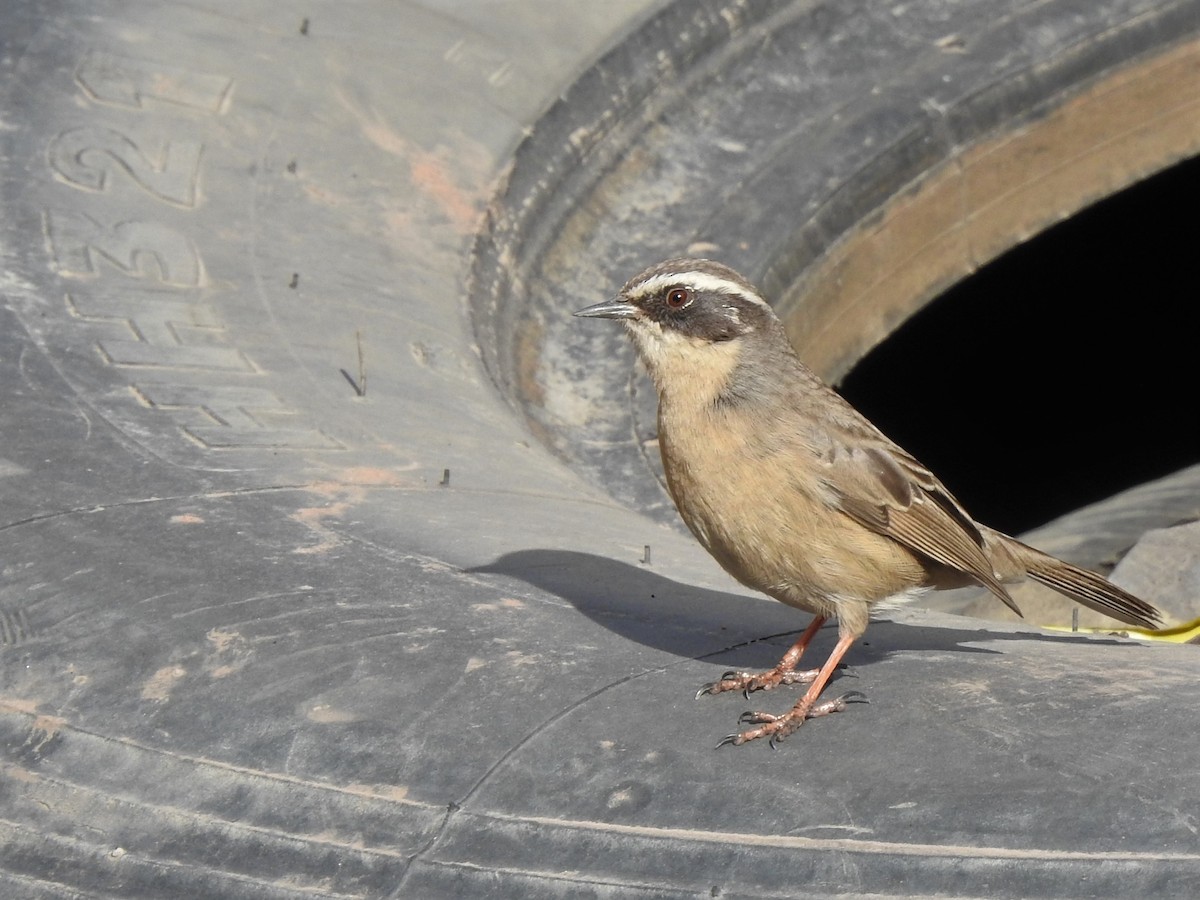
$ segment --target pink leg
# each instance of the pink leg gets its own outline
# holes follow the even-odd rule
[[[827,616],[816,616],[810,624],[773,669],[759,674],[731,671],[724,674],[720,680],[706,684],[696,694],[697,699],[703,695],[738,690],[747,698],[752,691],[769,690],[782,684],[812,683],[819,675],[820,669],[796,671],[796,667],[812,639],[827,620]]]
[[[840,637],[828,659],[818,672],[804,695],[789,712],[779,716],[760,712],[751,712],[744,714],[739,721],[758,726],[742,732],[728,735],[717,746],[728,744],[738,745],[763,737],[768,737],[772,747],[798,728],[808,719],[844,710],[847,703],[858,700],[865,701],[865,697],[859,692],[853,691],[834,699],[818,703],[818,698],[844,655],[859,635],[855,634],[845,634]]]

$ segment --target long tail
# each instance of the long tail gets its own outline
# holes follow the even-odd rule
[[[1091,609],[1131,625],[1152,629],[1160,628],[1163,623],[1163,616],[1157,608],[1113,584],[1102,576],[1051,556],[1009,537],[1010,548],[1027,570],[1029,576]]]

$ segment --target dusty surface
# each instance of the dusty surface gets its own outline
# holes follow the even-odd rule
[[[803,729],[780,749],[712,750],[746,705],[740,697],[690,698],[724,669],[769,667],[806,621],[778,604],[745,596],[671,521],[645,462],[651,439],[629,427],[631,381],[578,397],[567,388],[603,375],[555,379],[545,367],[586,369],[616,344],[563,341],[569,311],[591,301],[650,244],[596,262],[587,235],[620,236],[624,214],[677,223],[674,189],[615,191],[644,177],[687,174],[686,157],[630,158],[613,170],[609,205],[588,206],[546,263],[521,312],[490,331],[478,307],[480,234],[502,221],[496,192],[547,179],[546,202],[565,197],[552,179],[603,170],[606,136],[627,127],[678,141],[668,110],[692,64],[714,48],[764,48],[771,17],[807,24],[883,52],[928,46],[945,60],[946,14],[992,20],[992,3],[907,5],[911,14],[808,4],[701,3],[647,23],[657,4],[462,3],[319,3],[295,12],[267,3],[10,3],[3,14],[0,372],[0,883],[5,897],[761,896],[807,894],[1187,895],[1198,871],[1195,765],[1196,661],[1191,649],[1062,636],[912,610],[871,628],[843,677],[872,702]],[[642,27],[662,56],[630,44],[608,62],[652,61],[641,86],[665,88],[641,117],[573,123],[562,111],[615,103],[631,84],[596,61]],[[542,387],[550,447],[538,441],[496,360],[520,349],[520,377]],[[809,42],[815,92],[860,89],[870,73],[847,71]],[[518,165],[518,146],[564,127],[560,169]],[[1052,2],[1036,8],[1067,42],[1079,19]],[[523,254],[546,235],[497,257],[507,278],[524,278]],[[701,223],[684,240],[742,253]],[[1146,4],[1112,4],[1119,22],[1143,22]],[[555,454],[589,441],[595,468]],[[776,690],[753,703],[783,709],[792,697]],[[734,160],[747,149],[728,134],[718,146]],[[571,93],[583,83],[606,87],[592,100]],[[819,184],[829,146],[804,177]]]

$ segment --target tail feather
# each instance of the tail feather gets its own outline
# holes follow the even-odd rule
[[[1163,623],[1162,613],[1154,606],[1113,584],[1098,574],[1058,559],[1011,539],[1029,576],[1091,609],[1131,625],[1151,629],[1160,628]]]

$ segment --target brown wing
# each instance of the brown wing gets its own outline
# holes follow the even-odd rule
[[[828,455],[828,483],[841,510],[860,524],[892,539],[928,558],[970,576],[986,587],[1020,616],[1020,609],[996,577],[991,564],[983,550],[983,538],[976,524],[937,478],[917,461],[884,438],[857,434],[852,445],[836,444]]]

